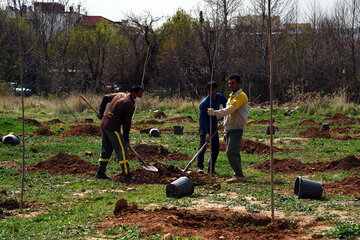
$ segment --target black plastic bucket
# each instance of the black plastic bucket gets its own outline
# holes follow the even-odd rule
[[[20,143],[20,141],[19,137],[12,134],[8,134],[10,135],[3,136],[1,140],[4,144],[16,145]]]
[[[173,126],[173,133],[176,135],[182,135],[183,133],[183,131],[184,127],[180,126]]]
[[[270,135],[270,126],[267,126],[266,131],[266,135]],[[275,134],[275,126],[273,126],[273,134]]]
[[[322,129],[326,131],[329,131],[330,127],[328,123],[323,123],[322,125]]]
[[[294,189],[294,196],[297,198],[305,198],[316,199],[320,199],[322,194],[322,183],[315,181],[306,179],[299,176],[296,179]]]
[[[184,196],[188,196],[191,195],[194,191],[194,186],[192,182],[188,177],[184,176],[183,176],[174,181],[166,186],[166,195],[167,197],[180,198]]]

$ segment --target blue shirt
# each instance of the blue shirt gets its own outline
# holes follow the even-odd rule
[[[208,94],[208,96],[204,98],[200,104],[200,117],[199,121],[200,133],[203,134],[210,134],[210,117],[207,112],[207,109],[210,108],[210,97]],[[219,110],[220,103],[223,107],[226,107],[227,98],[223,95],[219,93],[216,93],[216,100],[212,99],[212,102],[211,107],[215,110]],[[212,118],[212,130],[213,132],[217,130],[218,121],[215,115]]]

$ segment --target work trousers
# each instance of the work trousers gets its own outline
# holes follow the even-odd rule
[[[242,139],[243,131],[242,129],[234,129],[230,130],[226,130],[226,136],[225,134],[227,147],[226,154],[230,165],[234,171],[234,175],[240,177],[244,177],[242,170],[241,162],[241,158],[240,151]]]
[[[102,128],[102,144],[101,153],[99,161],[103,162],[107,162],[109,161],[113,151],[114,150],[121,166],[123,174],[126,175],[130,174],[130,170],[128,162],[127,152],[127,148],[123,136],[120,132],[116,131],[111,131],[104,128]]]
[[[219,136],[217,132],[212,138],[212,156],[211,154],[212,160],[212,169],[214,172],[215,167],[215,163],[219,154]],[[198,157],[197,165],[198,169],[204,169],[204,156],[206,149],[205,147],[199,154]],[[206,141],[206,134],[200,133],[200,149]],[[208,169],[208,173],[210,173],[210,162],[209,160]]]

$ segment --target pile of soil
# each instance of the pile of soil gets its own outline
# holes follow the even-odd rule
[[[55,174],[59,174],[88,175],[95,175],[98,167],[97,166],[85,161],[76,155],[72,154],[64,153],[60,153],[56,155],[45,161],[40,161],[35,164],[26,168],[30,172],[39,172],[44,171]]]
[[[320,125],[322,124],[318,123],[311,119],[307,119],[299,123],[300,126],[309,126]]]
[[[55,133],[51,131],[47,128],[41,128],[36,131],[32,133],[39,136],[52,136],[56,135]]]
[[[155,162],[164,161],[168,159],[171,160],[175,160],[179,161],[190,160],[190,158],[188,155],[178,152],[179,153],[171,152],[162,146],[156,145],[138,144],[133,147],[137,153],[141,156],[144,161],[149,162]],[[128,152],[128,158],[132,160],[137,160],[137,156],[130,149]]]
[[[343,115],[344,114],[337,113],[330,117],[325,119],[326,120],[332,120],[332,122],[328,124],[334,126],[343,125],[349,125],[356,124],[356,120],[354,120],[350,118]]]
[[[325,162],[303,163],[296,159],[274,159],[274,164],[273,168],[275,173],[283,172],[284,173],[293,173],[297,172],[308,173],[316,172],[335,171],[360,171],[360,159],[354,155],[350,155],[343,158],[329,162]],[[254,164],[250,165],[250,166],[259,170],[263,172],[270,172],[270,159],[259,164]]]
[[[359,134],[360,132],[360,130],[354,130],[350,127],[347,127],[343,128],[332,128],[329,130],[331,133],[346,134]]]
[[[61,120],[57,119],[54,119],[44,122],[46,124],[58,124],[63,123]]]
[[[38,127],[44,127],[41,123],[34,119],[28,119],[24,118],[24,121],[25,123],[34,125]],[[17,119],[22,120],[22,118],[20,117]]]
[[[323,189],[325,193],[340,194],[350,195],[359,194],[360,192],[360,178],[357,174],[353,174],[349,176],[346,176],[343,180],[326,183],[323,185]]]
[[[187,238],[222,239],[303,239],[305,232],[300,228],[296,222],[277,219],[272,223],[270,218],[265,216],[245,214],[233,211],[228,209],[206,210],[195,212],[189,210],[172,207],[167,208],[163,207],[158,209],[150,210],[145,210],[134,204],[128,204],[125,199],[120,199],[115,206],[114,214],[114,218],[107,222],[103,223],[103,227],[106,228],[114,225],[119,227],[123,225],[142,225],[141,231],[146,235],[160,233],[165,234],[170,233],[174,236],[179,236],[183,238]]]
[[[62,135],[63,137],[76,136],[102,136],[101,128],[99,126],[91,125],[75,125],[68,128],[70,128],[69,130],[65,130]]]
[[[241,148],[240,150],[243,152],[250,154],[255,154],[266,155],[270,154],[270,146],[267,145],[260,142],[258,142],[246,139],[242,139]],[[222,141],[221,143],[220,141],[220,151],[225,152],[226,150],[226,142]],[[274,146],[273,149],[274,153],[277,152],[289,151],[287,150],[289,149],[284,149],[277,147]]]
[[[270,124],[270,120],[257,120],[248,122],[247,123],[246,125],[261,124]],[[275,119],[273,119],[273,124],[275,121]]]
[[[322,128],[311,127],[305,131],[299,132],[298,135],[299,135],[306,138],[321,138],[328,139],[332,138],[328,131],[321,129]]]
[[[140,125],[157,125],[164,124],[164,122],[155,120],[149,120],[145,121],[141,120],[142,121],[138,121],[132,124],[133,125],[135,126]]]
[[[193,120],[191,116],[187,116],[183,117],[177,117],[171,118],[166,122],[184,122],[191,123],[195,123],[198,121]]]
[[[163,112],[156,112],[153,116],[156,118],[167,118],[167,115]]]
[[[14,199],[5,199],[5,201],[0,203],[0,210],[3,209],[10,210],[19,209],[20,203],[18,200]],[[24,203],[23,207],[28,207],[28,204]]]
[[[135,178],[129,182],[124,181],[124,176],[122,173],[116,174],[112,176],[112,180],[116,182],[136,184],[168,184],[179,178],[183,176],[187,176],[192,181],[194,185],[201,185],[214,183],[220,176],[208,174],[203,174],[195,172],[185,173],[179,168],[171,165],[167,165],[160,163],[155,163],[154,165],[158,170],[158,172],[154,172],[143,169],[145,168],[139,167],[129,171],[133,174]]]

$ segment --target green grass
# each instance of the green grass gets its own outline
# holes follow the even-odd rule
[[[0,218],[0,239],[87,239],[92,238],[115,239],[163,239],[163,234],[144,236],[138,226],[111,227],[99,232],[96,227],[111,217],[116,201],[123,197],[130,203],[143,207],[154,203],[151,208],[172,206],[192,208],[199,199],[226,207],[243,207],[251,213],[270,211],[270,174],[261,172],[248,166],[270,159],[269,155],[262,155],[242,153],[242,165],[249,182],[226,185],[223,179],[217,180],[221,187],[219,190],[208,189],[204,186],[197,186],[192,196],[177,199],[167,198],[165,193],[166,185],[155,184],[133,185],[128,186],[110,181],[95,180],[92,176],[85,177],[49,174],[45,172],[25,174],[25,183],[24,200],[31,206],[21,210],[5,211],[11,215]],[[295,199],[292,194],[295,180],[299,173],[287,174],[280,173],[274,175],[275,185],[274,205],[275,211],[280,212],[289,219],[300,221],[303,217],[315,222],[320,219],[333,228],[326,232],[326,237],[335,238],[354,239],[359,236],[360,213],[358,201],[354,201],[354,197],[323,193],[323,200]],[[291,149],[288,151],[274,154],[274,158],[295,158],[304,163],[321,161],[326,162],[339,159],[348,155],[360,153],[360,146],[358,140],[348,141],[337,141],[326,139],[302,139],[296,133],[306,130],[307,126],[296,126],[301,120],[310,119],[320,123],[327,117],[340,111],[351,117],[357,117],[354,113],[358,106],[333,108],[323,104],[314,110],[302,106],[290,116],[284,116],[285,108],[281,106],[274,109],[275,126],[279,128],[274,137],[277,147]],[[51,131],[55,132],[57,136],[41,137],[32,134],[39,128],[30,124],[25,124],[25,165],[31,165],[46,160],[60,152],[75,154],[93,164],[97,164],[101,146],[101,137],[61,137],[63,130],[74,124],[74,116],[61,107],[53,110],[52,105],[41,107],[35,102],[26,109],[25,116],[42,122],[57,118],[65,123],[49,125]],[[22,164],[22,145],[12,146],[0,144],[0,189],[6,189],[8,194],[0,199],[9,198],[20,199],[21,179],[20,169],[10,164]],[[160,138],[152,138],[135,130],[130,136],[132,146],[140,143],[162,145],[170,151],[175,151],[194,135],[186,135],[162,134]],[[163,111],[169,117],[188,116],[197,119],[191,104],[182,104],[178,108],[162,105],[156,108],[138,107],[133,122],[152,119],[153,110]],[[18,118],[21,111],[14,107],[0,113],[0,136],[13,132],[17,134],[22,133],[22,122]],[[248,125],[244,132],[244,138],[267,143],[269,136],[265,134],[266,125]],[[342,179],[352,173],[344,172],[327,172],[311,174],[303,176],[324,183]],[[227,179],[233,174],[224,152],[220,152],[216,165],[216,171]],[[161,125],[143,125],[138,128],[156,127],[161,128],[171,128],[176,125],[184,126],[184,131],[197,131],[198,123],[165,123]],[[269,109],[251,108],[249,121],[269,119]],[[80,121],[86,118],[93,118],[97,126],[99,121],[92,112],[78,105],[74,113],[76,118]],[[192,157],[200,145],[197,137],[180,151]],[[112,158],[108,167],[108,175],[120,172],[120,166]],[[164,163],[184,168],[188,161],[168,161]],[[130,161],[131,169],[139,166],[138,161]],[[85,156],[85,151],[92,151],[93,157]],[[195,161],[190,169],[196,169]],[[352,129],[359,129],[359,126],[353,125]],[[18,214],[29,214],[25,218]],[[230,193],[237,195],[230,198]],[[205,160],[210,155],[206,153]]]

